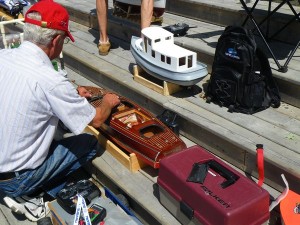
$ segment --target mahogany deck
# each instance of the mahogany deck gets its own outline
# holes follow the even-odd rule
[[[163,123],[159,120],[151,113],[127,98],[120,96],[121,104],[112,111],[111,115],[105,123],[98,130],[108,139],[118,146],[130,153],[135,153],[137,157],[154,168],[159,168],[159,161],[166,156],[186,148],[185,143]],[[102,88],[90,87],[85,87],[92,95],[90,102],[94,107],[96,107],[101,105],[102,98],[108,91]]]

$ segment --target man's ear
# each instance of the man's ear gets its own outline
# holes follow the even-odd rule
[[[52,40],[51,44],[54,46],[59,45],[61,41],[62,41],[64,40],[60,37],[63,35],[59,34],[55,36]]]
[[[62,46],[64,44],[59,42],[63,41],[62,42],[65,40],[60,36],[62,35],[56,35],[56,36],[52,38],[52,40],[48,45],[46,49],[46,53],[49,57],[51,60],[55,58],[60,54],[58,52],[57,54],[58,48],[59,50]]]

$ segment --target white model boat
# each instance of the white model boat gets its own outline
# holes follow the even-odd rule
[[[138,10],[139,8],[140,10],[141,0],[114,0],[114,6],[117,7],[122,10],[126,12],[128,11],[128,6],[138,6]],[[153,9],[153,16],[158,17],[162,16],[165,10],[166,0],[154,0]],[[135,10],[130,9],[133,11]]]
[[[143,38],[132,36],[131,41],[131,52],[135,59],[137,64],[149,74],[161,80],[163,80],[183,86],[191,86],[202,80],[208,73],[206,65],[197,61],[197,57],[196,53],[181,47],[174,44],[174,37],[172,33],[160,27],[150,27],[142,29],[142,34]]]

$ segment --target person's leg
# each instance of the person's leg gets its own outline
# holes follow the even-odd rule
[[[97,140],[93,135],[85,134],[74,136],[57,141],[54,141],[51,146],[49,154],[46,160],[37,168],[33,170],[29,170],[10,180],[2,181],[0,183],[0,189],[6,194],[11,197],[16,197],[30,194],[41,188],[46,190],[49,195],[55,197],[57,192],[61,189],[66,182],[66,177],[71,173],[76,170],[89,161],[95,156],[97,152],[103,153],[103,150],[101,150]]]
[[[49,156],[48,163],[52,166],[56,163],[56,171],[50,175],[51,177],[48,182],[45,182],[42,187],[50,195],[54,197],[63,187],[66,184],[68,175],[80,168],[88,162],[92,160],[96,155],[100,155],[105,151],[99,144],[97,139],[93,135],[87,134],[83,134],[67,138],[66,138],[57,143],[55,143],[53,147],[54,151],[51,160]],[[59,160],[61,161],[59,164]]]
[[[9,208],[16,213],[25,215],[30,221],[36,221],[45,216],[50,212],[46,201],[44,203],[43,195],[31,196],[25,196],[34,193],[38,190],[43,189],[47,191],[47,193],[53,197],[60,191],[67,181],[67,176],[71,173],[79,168],[94,157],[97,153],[101,154],[104,150],[101,150],[97,140],[94,136],[87,134],[83,134],[74,136],[57,141],[53,141],[50,148],[48,156],[41,166],[32,170],[23,171],[16,173],[16,178],[0,181],[0,190],[4,192],[7,196],[3,198],[4,201]]]
[[[99,47],[98,45],[100,55],[107,55],[110,49],[110,44],[107,32],[107,20],[108,4],[108,0],[96,0],[97,20],[98,18],[99,30],[100,34],[99,39]]]
[[[99,27],[100,34],[99,41],[103,42],[107,42],[108,41],[107,28],[107,18],[108,4],[108,0],[96,0],[96,4],[97,16]]]
[[[154,0],[142,0],[141,5],[141,29],[145,28],[150,26],[152,18],[153,12],[153,10]]]

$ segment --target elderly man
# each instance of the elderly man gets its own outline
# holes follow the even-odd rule
[[[92,107],[84,97],[80,96],[78,92],[86,97],[90,95],[83,88],[77,91],[71,83],[62,75],[54,70],[51,60],[59,56],[66,38],[74,39],[69,30],[69,16],[65,8],[50,0],[43,0],[30,7],[25,16],[24,41],[19,48],[0,50],[0,107],[1,111],[0,120],[0,191],[5,194],[4,201],[14,212],[24,214],[29,220],[36,221],[47,213],[47,204],[43,203],[41,196],[28,197],[39,190],[44,190],[50,195],[54,197],[63,186],[67,175],[74,171],[93,158],[96,154],[101,152],[96,138],[88,134],[80,134],[88,124],[96,128],[100,127],[110,114],[112,109],[120,103],[118,96],[114,94],[108,94],[103,97],[102,105],[97,108]],[[59,141],[53,140],[59,119],[76,135]]]
[[[100,35],[98,47],[100,56],[101,55],[106,55],[108,54],[111,47],[111,44],[108,37],[107,30],[107,18],[108,4],[108,0],[96,0],[96,4],[98,23],[99,25]],[[141,29],[145,28],[150,26],[153,13],[154,0],[141,0]]]

